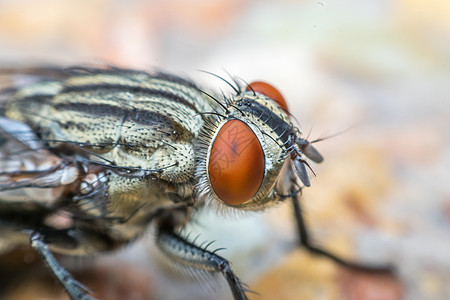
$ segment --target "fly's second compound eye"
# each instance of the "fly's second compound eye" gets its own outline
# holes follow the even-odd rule
[[[265,166],[264,154],[258,139],[250,127],[240,120],[234,119],[224,124],[220,129],[212,145],[210,155],[208,168],[209,178],[213,189],[217,196],[225,203],[229,205],[239,205],[244,203],[251,199],[257,192],[262,182],[264,174]]]
[[[270,98],[276,102],[285,112],[289,112],[287,104],[283,96],[282,95],[276,88],[269,84],[265,82],[261,81],[256,81],[249,84],[246,89],[248,91],[253,91],[264,95]]]

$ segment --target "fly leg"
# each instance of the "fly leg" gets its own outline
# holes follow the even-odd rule
[[[391,273],[393,270],[391,266],[385,266],[367,265],[354,262],[343,259],[327,250],[323,249],[312,244],[307,227],[305,221],[303,217],[302,210],[300,204],[299,198],[296,194],[292,199],[292,200],[299,238],[299,246],[302,246],[308,249],[311,253],[323,256],[328,258],[334,261],[340,265],[352,269],[362,271],[372,272],[387,273]]]
[[[231,289],[231,291],[235,300],[243,300],[247,299],[243,285],[231,269],[230,264],[227,260],[211,251],[209,251],[201,247],[197,246],[181,237],[172,230],[168,230],[160,229],[157,238],[157,244],[161,251],[172,260],[185,266],[209,272],[222,274],[226,279]]]
[[[90,290],[82,284],[73,278],[73,277],[57,260],[51,252],[46,241],[47,236],[38,231],[33,232],[30,238],[32,247],[41,257],[45,262],[52,272],[57,278],[69,295],[73,300],[93,300],[96,298],[89,296]],[[63,237],[62,235],[57,237],[61,241]],[[57,231],[58,233],[62,233],[62,231]],[[67,236],[66,238],[70,239],[71,237]]]

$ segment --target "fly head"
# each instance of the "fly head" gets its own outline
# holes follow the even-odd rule
[[[211,100],[219,103],[217,109],[206,118],[205,125],[199,137],[196,164],[196,175],[197,181],[196,192],[203,203],[213,204],[221,208],[237,208],[241,210],[260,210],[272,205],[280,200],[282,194],[286,194],[290,188],[280,192],[281,182],[289,182],[294,173],[306,187],[310,185],[307,168],[309,159],[314,162],[321,162],[323,158],[310,142],[302,138],[299,130],[294,126],[285,100],[279,91],[267,83],[258,81],[239,88],[237,94],[230,99],[221,100],[217,99]]]

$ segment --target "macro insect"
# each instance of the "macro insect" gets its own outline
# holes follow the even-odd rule
[[[28,243],[41,257],[72,299],[92,299],[93,294],[56,261],[53,252],[68,255],[88,255],[113,250],[140,237],[150,224],[156,227],[156,245],[173,262],[190,268],[223,275],[235,299],[246,299],[246,288],[233,271],[226,259],[186,238],[180,232],[202,207],[209,206],[224,211],[260,211],[284,201],[290,201],[294,209],[300,245],[350,268],[386,272],[386,267],[366,266],[344,260],[329,252],[311,244],[299,201],[301,189],[310,185],[308,173],[309,162],[319,163],[324,159],[312,144],[317,141],[308,141],[294,124],[283,96],[272,86],[263,82],[244,83],[238,80],[226,81],[235,91],[231,96],[218,95],[184,78],[164,73],[153,73],[113,67],[74,67],[70,68],[38,68],[2,71],[26,78],[0,92],[0,250]]]

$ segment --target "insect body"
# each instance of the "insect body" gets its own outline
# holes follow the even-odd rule
[[[226,259],[187,240],[178,233],[198,210],[207,205],[223,210],[258,211],[288,199],[293,202],[301,243],[315,253],[327,256],[340,263],[355,268],[366,268],[346,261],[310,244],[298,201],[300,187],[298,180],[309,187],[306,158],[321,163],[322,157],[293,124],[286,103],[279,92],[263,82],[234,87],[236,93],[228,98],[220,99],[188,80],[162,73],[153,74],[118,68],[72,68],[68,69],[35,69],[24,72],[33,82],[5,90],[0,95],[3,104],[0,121],[0,248],[30,242],[73,299],[90,299],[88,290],[71,276],[54,258],[52,252],[73,255],[85,255],[112,250],[141,236],[150,223],[157,227],[157,245],[173,262],[204,271],[222,274],[226,278],[235,299],[246,299],[245,290]]]

